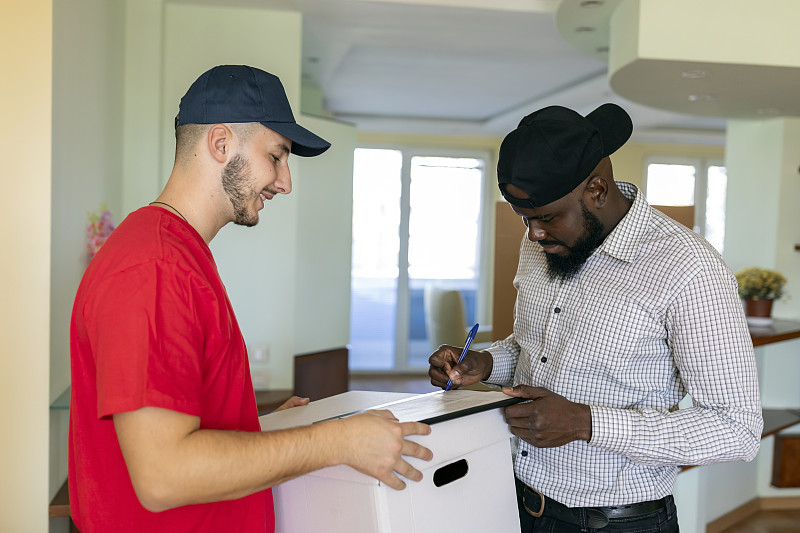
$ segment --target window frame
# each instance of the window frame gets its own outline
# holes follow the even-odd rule
[[[647,189],[648,181],[648,167],[652,164],[683,165],[695,167],[694,214],[693,230],[705,238],[706,232],[706,211],[708,192],[708,169],[712,166],[726,167],[723,159],[713,157],[666,155],[659,155],[651,154],[644,158],[642,173],[642,189],[647,199],[648,193]]]

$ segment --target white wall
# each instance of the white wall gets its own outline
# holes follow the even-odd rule
[[[298,121],[332,142],[335,147],[316,159],[290,158],[294,187],[292,195],[276,197],[260,214],[260,223],[255,228],[225,227],[212,242],[211,246],[248,346],[261,345],[269,349],[269,387],[290,389],[292,381],[292,358],[296,353],[345,345],[349,337],[349,282],[352,187],[352,152],[355,146],[355,128],[349,125],[300,115],[302,22],[300,14],[292,12],[166,4],[163,11],[163,34],[161,112],[161,184],[171,170],[174,150],[174,133],[172,119],[177,112],[179,99],[200,73],[218,64],[247,64],[261,68],[280,77]],[[320,294],[329,305],[319,306]]]
[[[779,181],[781,193],[777,204],[780,215],[776,234],[775,267],[787,277],[788,282],[787,287],[789,298],[778,303],[775,309],[775,315],[787,318],[800,318],[800,251],[795,250],[794,246],[800,243],[800,210],[797,205],[800,194],[800,118],[779,119],[778,124],[774,125],[781,133],[778,151],[775,156],[779,165],[776,176]],[[800,377],[800,371],[794,375]],[[800,366],[794,368],[800,370]]]
[[[107,203],[114,215],[116,223],[120,221],[120,207],[122,66],[123,3],[119,1],[95,0],[60,0],[53,4],[53,108],[52,218],[53,241],[51,349],[51,401],[61,394],[69,384],[69,322],[75,290],[88,262],[86,240],[87,212],[98,212],[102,203]]]
[[[705,531],[706,518],[705,505],[706,494],[705,487],[705,477],[703,467],[691,469],[678,474],[673,490],[673,494],[677,510],[680,531],[687,533],[701,533]]]
[[[0,337],[2,344],[0,355],[0,426],[2,433],[0,440],[0,503],[0,531],[39,532],[47,529],[48,478],[49,364],[51,197],[52,13],[52,0],[30,0],[23,2],[3,2],[0,20],[0,69],[3,73],[3,81],[0,85],[0,121],[3,125],[0,146],[4,192],[0,197],[0,246],[3,256],[0,266]]]
[[[52,235],[50,339],[50,403],[54,401],[70,385],[69,350],[69,324],[75,292],[88,262],[86,247],[87,212],[100,212],[101,204],[107,204],[118,224],[121,220],[120,201],[120,176],[122,169],[122,69],[123,2],[98,0],[63,0],[53,3],[53,108]],[[69,410],[50,411],[50,468],[49,495],[53,496],[67,477],[67,444]],[[66,526],[65,519],[53,522]]]
[[[709,523],[742,506],[749,502],[758,495],[758,487],[757,480],[761,454],[757,458],[748,463],[742,462],[722,463],[705,466],[700,468],[700,474],[706,478],[703,485],[702,500],[698,503],[705,515],[705,523]]]
[[[53,3],[53,80],[52,241],[51,246],[50,403],[66,390],[70,383],[69,352],[69,323],[75,293],[88,261],[86,241],[87,212],[99,212],[102,203],[106,203],[118,224],[121,219],[120,177],[122,169],[122,42],[124,5],[122,1],[90,0],[62,0]],[[50,415],[50,444],[49,495],[53,497],[67,476],[68,410],[51,410]],[[55,525],[67,526],[66,520],[52,520]]]
[[[799,196],[797,147],[800,143],[800,119],[775,118],[761,121],[730,120],[728,125],[725,162],[728,178],[726,215],[725,260],[734,272],[750,265],[780,270],[787,278],[789,293],[796,296],[775,304],[773,313],[778,318],[797,319],[800,315],[800,254],[794,250],[795,243],[800,243],[800,214],[795,205]],[[706,466],[681,474],[676,485],[676,498],[680,490],[684,501],[682,529],[701,532],[700,526],[719,518],[756,497],[788,497],[800,495],[800,489],[778,489],[770,486],[774,438],[763,439],[758,456],[752,463],[730,463]],[[800,389],[797,384],[800,368],[797,352],[800,341],[792,340],[760,347],[755,350],[758,367],[761,397],[764,408],[800,408]],[[700,502],[684,496],[694,492],[703,497]],[[680,478],[698,470],[693,480]],[[683,527],[686,520],[693,529]]]
[[[297,195],[300,208],[297,214],[298,237],[295,279],[295,353],[303,353],[341,346],[349,344],[350,311],[351,249],[352,245],[353,155],[357,144],[355,126],[318,118],[302,116],[302,124],[332,143],[332,147],[321,156],[310,158],[299,158],[295,160],[300,177],[294,181],[293,195]]]
[[[179,100],[193,81],[204,71],[218,64],[247,64],[261,68],[281,78],[293,109],[298,111],[300,99],[301,19],[298,13],[167,4],[164,16],[163,80],[161,128],[163,157],[161,176],[168,177],[173,162],[166,154],[174,154],[174,130],[171,118],[177,113]],[[294,284],[296,266],[297,230],[297,195],[278,196],[261,211],[259,224],[252,229],[230,225],[222,229],[212,242],[211,247],[246,341],[248,345],[259,344],[266,345],[270,352],[272,381],[288,387],[290,383],[290,357],[294,350],[293,333],[295,310]]]
[[[123,0],[125,5],[124,24],[124,54],[123,69],[124,97],[122,106],[123,150],[123,166],[120,186],[122,207],[121,218],[156,198],[162,187],[162,155],[162,143],[161,136],[163,115],[161,97],[163,61],[162,57],[163,25],[163,0]]]
[[[1,422],[0,467],[4,481],[0,486],[0,531],[47,531],[47,504],[66,476],[68,411],[51,411],[48,406],[69,386],[69,317],[75,292],[86,265],[85,232],[88,212],[107,202],[117,220],[157,196],[164,179],[163,167],[171,162],[173,146],[171,126],[178,99],[201,69],[200,62],[248,62],[281,74],[294,107],[298,109],[300,76],[300,16],[234,9],[204,17],[229,33],[239,24],[258,40],[265,25],[273,25],[270,42],[228,38],[238,50],[228,49],[223,56],[162,47],[163,22],[166,10],[162,0],[35,0],[4,4],[0,25],[0,64],[15,82],[0,84],[0,112],[4,125],[2,152],[7,190],[0,209],[4,229],[0,243],[3,250],[0,337],[4,340],[0,376],[0,401],[4,406]],[[262,332],[273,333],[293,354],[296,335],[312,341],[315,336],[294,329],[295,280],[297,200],[278,205],[258,234],[221,241],[232,253],[223,252],[223,261],[233,272],[229,286],[244,302],[236,307],[249,324],[245,334],[257,339]],[[354,136],[352,128],[321,122],[312,126],[334,140],[342,139],[334,167],[345,171],[336,178],[339,205],[351,186],[341,178],[352,174],[345,155]],[[340,251],[333,259],[339,277],[349,269],[349,249],[344,251],[341,223],[350,216],[336,208]],[[331,324],[335,338],[330,341],[340,346],[348,326],[337,327],[338,316]],[[290,257],[289,282],[280,279],[283,257]],[[50,531],[66,530],[66,520],[51,519]],[[185,74],[182,83],[161,74],[169,66],[170,73]],[[190,74],[180,70],[192,57],[198,63]],[[258,250],[267,267],[252,259],[253,250]],[[248,265],[242,277],[235,274],[237,263]],[[262,62],[267,55],[283,64],[277,66]],[[349,304],[349,296],[333,306],[340,309]],[[171,90],[176,93],[168,106],[163,103]],[[274,299],[274,286],[286,293]],[[257,284],[262,294],[254,297],[252,289]],[[284,370],[283,381],[287,385],[291,375]],[[196,29],[212,31],[207,24]]]
[[[726,210],[725,260],[734,271],[749,266],[758,266],[780,270],[788,280],[787,289],[791,297],[776,303],[773,309],[774,316],[786,318],[800,318],[800,252],[794,251],[794,245],[800,243],[800,211],[795,207],[800,194],[800,179],[797,149],[800,144],[800,118],[776,118],[762,121],[729,120],[725,161],[728,177],[728,198]]]
[[[729,121],[727,136],[726,165],[728,172],[728,202],[726,213],[725,259],[734,271],[751,265],[773,268],[783,273],[787,280],[788,295],[772,307],[775,318],[800,319],[800,253],[793,248],[800,242],[800,212],[797,208],[797,200],[800,196],[800,159],[797,148],[800,144],[800,118],[775,118],[761,121]],[[800,387],[796,386],[800,375],[799,340],[794,340],[756,348],[762,403],[765,408],[800,408]],[[778,489],[770,486],[773,438],[764,440],[758,457],[759,465],[757,492],[758,496],[798,496],[800,490]],[[799,431],[796,427],[788,431]]]

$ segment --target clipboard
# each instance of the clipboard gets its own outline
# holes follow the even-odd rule
[[[369,410],[381,410],[385,409],[391,411],[400,422],[416,421],[428,424],[433,424],[526,401],[528,399],[508,396],[500,391],[480,391],[461,389],[446,391],[442,390],[424,394],[416,395],[325,418],[314,423],[342,418],[360,413]]]

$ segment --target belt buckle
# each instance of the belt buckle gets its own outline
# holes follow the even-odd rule
[[[536,493],[540,498],[540,508],[538,512],[535,512],[528,508],[528,507],[523,497],[523,505],[527,513],[536,518],[541,517],[545,509],[545,496],[538,491],[527,486],[525,487],[532,492]]]

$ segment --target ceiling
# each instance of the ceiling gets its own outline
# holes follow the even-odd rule
[[[585,114],[604,102],[615,102],[629,110],[635,125],[634,139],[644,142],[724,143],[725,118],[670,112],[634,103],[613,93],[608,83],[606,62],[600,53],[586,53],[560,35],[555,16],[558,0],[229,0],[225,5],[300,10],[303,14],[303,82],[320,88],[325,110],[337,119],[354,123],[363,131],[426,134],[502,136],[514,129],[523,116],[546,105],[561,104]],[[183,0],[195,3],[217,4],[223,0]],[[603,0],[593,3],[603,10]],[[602,28],[593,38],[602,38]],[[612,5],[620,0],[606,0]]]

